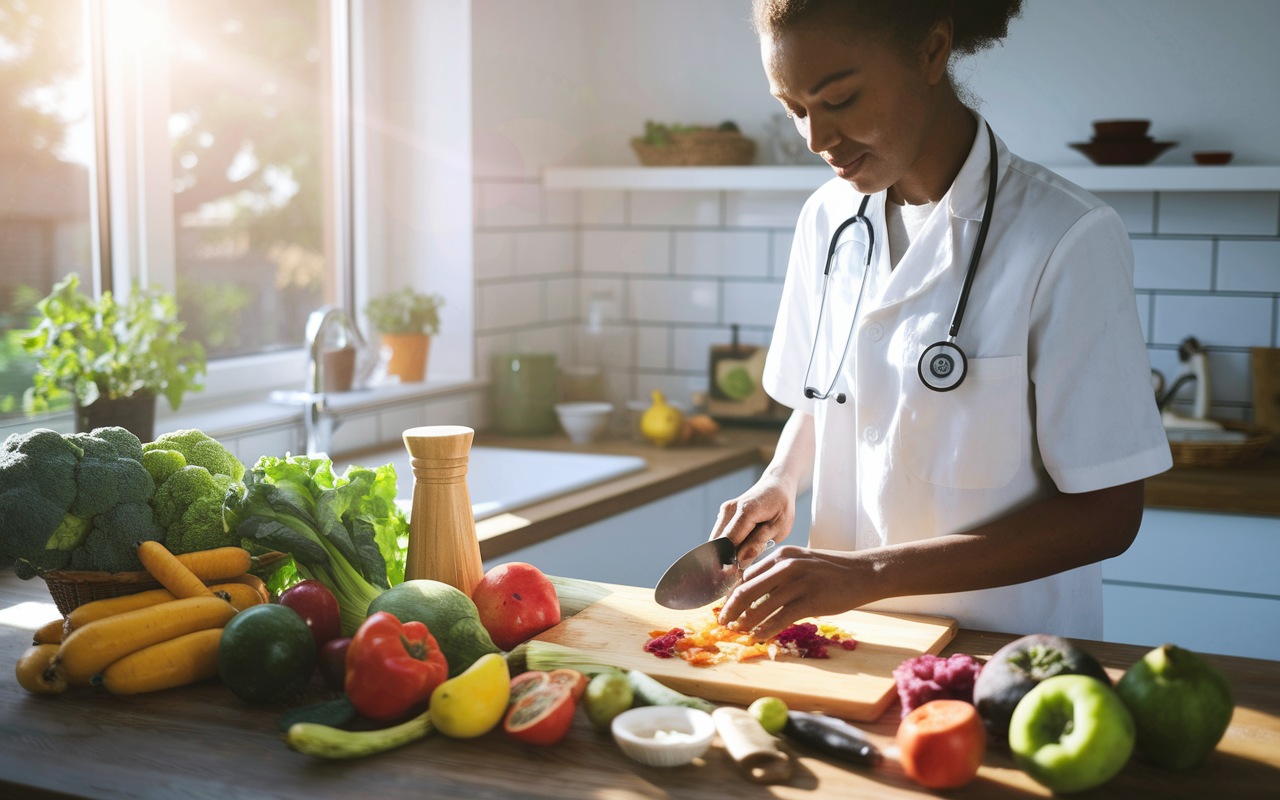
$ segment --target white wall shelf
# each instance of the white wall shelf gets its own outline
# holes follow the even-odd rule
[[[833,177],[830,168],[811,166],[748,166],[744,167],[583,167],[546,169],[544,187],[550,189],[708,191],[812,191]],[[1089,191],[1114,192],[1280,191],[1280,166],[1142,166],[1132,167],[1062,166],[1049,168]]]

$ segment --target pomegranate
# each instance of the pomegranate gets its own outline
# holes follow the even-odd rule
[[[560,608],[554,586],[548,578],[535,567],[524,562],[512,562],[495,567],[485,574],[473,591],[472,598],[478,610],[481,622],[496,646],[504,650],[508,650],[557,624],[560,619]]]
[[[529,691],[508,710],[502,727],[508,735],[527,743],[545,746],[555,744],[564,738],[572,724],[576,703],[571,689],[563,685],[550,684],[546,687]]]

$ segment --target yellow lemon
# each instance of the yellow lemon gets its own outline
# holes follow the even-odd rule
[[[442,733],[453,738],[475,738],[491,730],[502,718],[507,709],[510,692],[510,677],[505,659],[501,655],[491,653],[481,657],[467,670],[437,687],[431,695],[429,711],[432,724]]]
[[[645,437],[658,446],[665,446],[676,440],[680,436],[683,426],[683,414],[677,409],[667,404],[661,391],[655,390],[652,392],[653,404],[646,410],[641,419],[641,431]]]

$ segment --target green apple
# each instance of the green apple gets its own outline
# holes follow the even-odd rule
[[[1114,692],[1104,683],[1095,678],[1082,675],[1061,675],[1043,680],[1022,698],[1010,719],[1009,744],[1018,765],[1034,779],[1057,793],[1077,792],[1101,785],[1117,774],[1129,759],[1135,744],[1135,726],[1132,716]]]
[[[1235,707],[1229,682],[1221,672],[1190,651],[1167,644],[1149,652],[1127,672],[1117,685],[1117,692],[1134,717],[1137,729],[1137,750],[1143,758],[1157,766],[1171,770],[1187,770],[1199,764],[1217,745],[1229,725]]]

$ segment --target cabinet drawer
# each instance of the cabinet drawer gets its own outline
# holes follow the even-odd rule
[[[1280,599],[1268,599],[1159,588],[1122,586],[1104,584],[1104,640],[1153,647],[1166,643],[1172,643],[1194,651],[1265,659],[1280,660]]]

